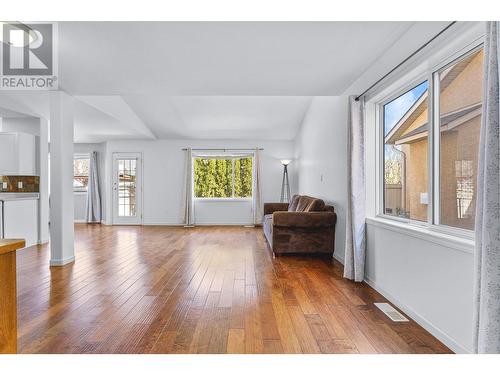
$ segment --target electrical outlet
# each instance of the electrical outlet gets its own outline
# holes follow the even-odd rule
[[[23,187],[23,182],[22,181],[18,181],[17,185],[18,189],[22,189]]]
[[[3,182],[2,185],[2,190],[7,190],[8,187],[7,182]]]

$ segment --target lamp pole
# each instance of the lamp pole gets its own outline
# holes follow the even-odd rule
[[[283,203],[289,203],[290,199],[290,187],[289,182],[288,171],[287,167],[290,162],[290,160],[281,160],[281,162],[284,168],[283,170],[283,174],[281,190],[281,195],[280,202]]]

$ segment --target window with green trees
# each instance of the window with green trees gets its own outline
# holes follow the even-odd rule
[[[252,198],[252,173],[253,161],[252,157],[196,157],[193,164],[194,182],[194,196],[197,198]]]

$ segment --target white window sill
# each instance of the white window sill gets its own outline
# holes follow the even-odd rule
[[[252,200],[252,198],[194,198],[194,201],[205,202],[251,202]]]
[[[407,224],[409,223],[388,219],[381,217],[373,217],[371,218],[366,218],[366,224],[396,232],[417,238],[453,249],[473,254],[475,245],[474,240],[448,234],[422,226]]]

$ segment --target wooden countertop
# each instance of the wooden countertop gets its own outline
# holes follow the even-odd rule
[[[25,247],[25,240],[19,239],[0,239],[0,255],[8,253],[24,247]]]

